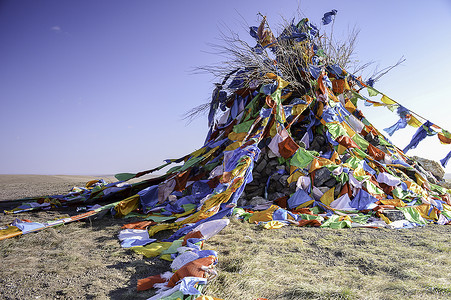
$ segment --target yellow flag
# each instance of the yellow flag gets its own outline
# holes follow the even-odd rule
[[[211,296],[209,296],[203,295],[199,297],[194,300],[221,300],[223,299],[213,297]]]
[[[286,225],[285,224],[279,221],[270,221],[265,224],[262,226],[266,229],[277,229],[281,228]]]
[[[345,107],[348,111],[352,113],[356,110],[356,106],[354,106],[354,105],[349,99],[347,102],[346,100]]]
[[[243,141],[244,139],[248,134],[247,132],[236,133],[232,131],[232,132],[229,133],[228,138],[232,141]]]
[[[296,209],[298,209],[302,208],[307,207],[313,203],[315,201],[313,200],[309,200],[311,201],[307,201],[303,203],[296,207]]]
[[[203,154],[203,152],[204,154],[207,148],[206,147],[202,147],[204,148],[201,148],[191,153],[190,156],[195,157],[197,157]]]
[[[127,215],[139,207],[139,201],[140,195],[136,194],[119,202],[115,207],[116,213],[117,211],[116,217],[122,217]]]
[[[324,193],[320,199],[321,202],[328,206],[330,205],[330,203],[334,201],[334,193],[335,187],[330,188],[328,191]]]
[[[268,78],[277,80],[278,84],[278,88],[282,88],[286,87],[289,83],[273,73],[267,73],[266,76]]]
[[[339,144],[337,149],[337,153],[340,155],[342,155],[347,149],[348,148],[344,146],[340,144]]]
[[[341,122],[340,124],[344,127],[349,136],[352,138],[356,133],[346,122]]]
[[[238,148],[242,145],[242,142],[238,141],[237,141],[233,143],[229,145],[228,145],[224,151],[229,151],[234,150]]]
[[[302,113],[308,106],[308,104],[297,104],[292,107],[292,112],[291,110],[292,115],[298,115]]]
[[[385,95],[383,95],[383,97],[381,99],[382,102],[389,105],[395,104],[397,103]]]
[[[417,173],[414,174],[418,185],[423,186],[424,182],[426,182],[426,181],[422,176]]]
[[[417,128],[421,126],[422,125],[421,121],[420,121],[416,118],[413,116],[412,115],[410,119],[407,123],[411,126]]]
[[[364,169],[360,166],[356,168],[353,173],[354,177],[358,177],[365,176],[367,174]]]
[[[203,157],[207,158],[217,151],[218,150],[220,146],[218,146],[212,149],[207,153],[203,155]]]
[[[380,200],[382,204],[387,205],[392,205],[396,207],[403,207],[408,205],[400,199],[382,199],[384,200]]]
[[[303,173],[299,171],[295,171],[295,172],[291,174],[287,180],[288,184],[291,184],[293,182],[298,182],[296,181],[300,178],[299,177],[303,176]]]
[[[154,242],[156,243],[152,243],[145,246],[139,246],[131,247],[131,250],[137,253],[149,258],[158,256],[165,250],[169,249],[169,248],[172,244],[172,242]]]
[[[431,205],[429,204],[422,204],[415,207],[416,209],[423,218],[428,219],[437,220],[438,218],[437,213],[437,209],[435,208],[431,209]]]

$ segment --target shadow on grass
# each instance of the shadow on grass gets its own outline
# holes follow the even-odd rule
[[[334,291],[316,291],[310,288],[296,287],[297,288],[289,289],[275,298],[277,299],[284,299],[288,300],[303,299],[320,299],[349,300],[354,298],[350,290]]]
[[[156,258],[151,260],[153,264],[149,265],[148,263],[150,259],[137,260],[130,263],[122,262],[112,265],[108,266],[108,268],[114,268],[120,270],[125,268],[129,269],[133,269],[133,275],[129,277],[129,283],[127,287],[121,288],[114,290],[109,293],[109,298],[112,299],[147,299],[155,294],[155,290],[151,289],[146,291],[137,291],[137,284],[138,280],[150,276],[159,274],[169,270],[168,264],[160,259]]]
[[[107,266],[110,269],[115,269],[127,276],[128,284],[126,287],[118,288],[110,291],[108,295],[110,299],[139,299],[147,299],[155,294],[155,290],[137,291],[137,284],[138,280],[163,273],[170,270],[170,262],[160,259],[159,257],[147,258],[142,255],[134,253],[131,249],[118,248],[121,250],[115,249],[111,249],[114,251],[113,255],[124,256],[121,260]],[[160,232],[153,237],[160,241],[172,235],[172,231]],[[110,222],[115,222],[116,225],[121,225],[134,222],[139,220],[132,219],[114,219]],[[117,236],[118,231],[111,236],[107,237],[103,236],[98,238],[98,242],[105,242],[109,240],[114,240],[118,241]],[[104,221],[96,226],[93,222],[93,228],[101,230],[109,226],[108,221]]]

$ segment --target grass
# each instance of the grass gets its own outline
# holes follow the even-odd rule
[[[229,226],[206,242],[204,249],[213,249],[219,252],[218,277],[208,284],[206,294],[227,300],[266,298],[271,300],[284,299],[451,299],[451,253],[450,240],[451,226],[430,225],[406,230],[371,229],[341,229],[285,227],[273,230],[267,230],[255,225],[232,220]],[[0,299],[146,299],[153,295],[154,291],[136,292],[136,280],[169,270],[169,263],[156,258],[148,259],[120,247],[117,235],[122,224],[134,221],[130,219],[118,220],[107,217],[95,222],[78,222],[7,240],[0,241],[0,256],[2,263],[0,270]],[[34,220],[49,219],[49,212],[41,212],[29,217]],[[12,216],[1,216],[2,223],[7,223]]]
[[[451,263],[449,239],[451,228],[444,226],[430,226],[405,230],[365,229],[346,229],[338,230],[323,228],[304,228],[286,227],[274,230],[266,230],[251,224],[234,221],[225,229],[207,242],[206,247],[219,251],[218,277],[210,283],[207,289],[207,294],[228,300],[233,299],[255,299],[259,297],[271,299],[449,299],[451,295]]]
[[[155,291],[137,292],[136,285],[138,279],[166,271],[169,263],[156,259],[146,259],[126,249],[121,248],[117,236],[121,225],[131,221],[106,218],[92,223],[86,222],[77,222],[6,240],[0,241],[0,257],[2,264],[0,271],[0,299],[147,299],[153,295]],[[48,219],[49,212],[39,212],[32,215],[33,220]],[[4,223],[8,223],[13,216],[8,215],[0,217]]]

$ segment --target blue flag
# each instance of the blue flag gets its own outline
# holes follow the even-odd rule
[[[448,162],[451,157],[451,151],[450,151],[445,158],[441,159],[440,161],[443,167],[447,167],[446,166]]]
[[[322,24],[325,25],[329,24],[332,20],[332,16],[335,16],[337,14],[337,10],[334,9],[330,11],[325,13],[322,19]]]

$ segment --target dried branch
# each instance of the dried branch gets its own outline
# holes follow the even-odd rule
[[[302,95],[312,90],[311,79],[309,72],[310,60],[314,56],[318,59],[320,67],[338,64],[343,70],[353,70],[353,75],[364,70],[374,63],[373,61],[362,64],[355,58],[355,53],[358,37],[360,31],[354,27],[349,31],[346,38],[338,41],[333,34],[333,22],[329,36],[325,33],[308,38],[300,42],[292,38],[280,38],[281,33],[277,34],[278,38],[274,38],[273,32],[263,15],[259,14],[261,18],[261,22],[256,33],[259,41],[256,46],[252,46],[240,38],[237,33],[227,28],[227,34],[220,30],[220,44],[210,44],[212,53],[224,59],[217,64],[197,67],[194,72],[209,73],[214,76],[223,90],[233,93],[234,89],[229,89],[226,83],[231,74],[240,70],[236,75],[242,79],[245,87],[251,86],[256,87],[263,84],[272,83],[273,79],[267,78],[263,74],[272,73],[277,74],[290,84],[290,89]],[[206,112],[210,107],[209,103],[205,103],[194,108],[185,115],[185,119],[191,120]],[[401,59],[398,63],[379,72],[374,72],[370,79],[377,80],[405,60]],[[285,24],[279,26],[286,35],[290,36],[293,24],[285,20]],[[313,43],[321,49],[315,54],[312,47]],[[261,40],[265,44],[260,44]]]

